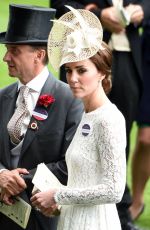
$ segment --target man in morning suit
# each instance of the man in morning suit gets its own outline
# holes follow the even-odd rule
[[[69,5],[75,8],[80,9],[86,9],[91,11],[96,14],[101,21],[104,31],[104,41],[108,43],[111,47],[113,51],[113,57],[112,78],[113,76],[112,88],[109,97],[112,102],[117,105],[118,109],[122,112],[124,116],[126,121],[127,137],[127,146],[126,151],[127,159],[128,161],[129,149],[129,143],[130,131],[134,120],[135,120],[141,94],[142,88],[141,54],[141,40],[139,34],[139,27],[144,19],[150,18],[150,0],[96,0],[92,1],[88,0],[51,0],[51,6],[57,9],[56,13],[56,17],[59,17],[63,14],[68,10],[64,5]],[[138,228],[133,225],[128,208],[131,204],[131,199],[129,191],[127,186],[122,200],[117,206],[122,226],[122,230],[135,230]],[[121,20],[124,19],[125,15],[123,15],[124,11],[120,13],[122,18],[118,14],[118,10],[122,8],[128,13],[127,21]],[[64,74],[62,74],[62,78],[64,81]]]
[[[0,106],[1,110],[0,115],[1,124],[0,129],[0,183],[1,193],[0,197],[1,201],[7,204],[12,204],[12,197],[19,194],[24,199],[29,202],[33,187],[31,180],[38,164],[44,162],[60,181],[61,183],[66,184],[67,178],[67,171],[65,161],[65,152],[71,141],[82,116],[83,108],[82,103],[78,100],[74,98],[68,85],[54,78],[47,68],[48,61],[47,50],[47,43],[48,35],[52,26],[51,19],[54,19],[55,13],[55,9],[32,6],[19,5],[11,4],[9,10],[9,22],[7,31],[0,34],[0,43],[5,44],[6,48],[6,53],[3,60],[7,63],[10,77],[18,77],[18,82],[14,83],[0,91]],[[56,230],[57,218],[48,218],[43,216],[39,211],[32,209],[28,224],[25,230]],[[22,228],[6,216],[0,213],[0,229],[22,230]],[[12,132],[12,128],[14,124],[13,116],[17,116],[22,112],[15,113],[23,101],[25,106],[23,110],[24,118],[18,127]],[[21,89],[27,89],[28,93],[24,94],[24,99],[21,100]],[[23,173],[28,175],[25,181],[22,177]],[[18,138],[19,126],[21,135]]]

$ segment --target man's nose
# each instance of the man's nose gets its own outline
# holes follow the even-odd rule
[[[6,62],[11,60],[11,54],[10,56],[9,52],[6,52],[3,58],[3,61]]]

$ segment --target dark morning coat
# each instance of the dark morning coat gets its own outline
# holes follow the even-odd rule
[[[41,91],[41,95],[46,94],[52,95],[56,101],[47,108],[48,115],[47,119],[42,121],[38,121],[38,130],[34,130],[29,127],[27,131],[24,140],[19,160],[18,167],[29,169],[33,175],[34,170],[39,163],[44,162],[63,184],[66,184],[67,178],[67,174],[66,165],[64,159],[67,147],[72,139],[81,118],[83,111],[83,106],[81,102],[73,97],[72,93],[67,84],[57,80],[50,74]],[[14,112],[17,95],[17,82],[0,91],[0,123],[1,121],[0,130],[0,168],[4,167],[11,170],[12,169],[11,164],[10,151],[11,145],[9,140],[9,136],[6,128],[9,120]],[[38,212],[32,209],[31,217],[27,226],[27,230],[56,230],[56,218],[51,219],[44,216]],[[2,230],[6,229],[17,230],[21,230],[21,228],[2,214],[0,214],[0,229]],[[28,201],[31,194],[32,186],[31,179],[27,180],[28,187],[25,194],[24,192],[22,195]],[[30,124],[36,119],[32,117],[30,123]]]
[[[142,97],[140,103],[137,119],[137,122],[140,124],[149,124],[150,126],[150,19],[146,21],[145,20],[144,29],[143,27],[142,46],[142,58],[143,64],[142,68],[143,72],[143,92]]]

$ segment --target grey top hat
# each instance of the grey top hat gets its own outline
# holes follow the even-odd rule
[[[5,44],[47,44],[48,36],[51,29],[53,23],[52,23],[51,19],[54,19],[56,11],[55,9],[28,5],[22,5],[10,4],[9,7],[9,20],[7,30],[8,31],[0,33],[0,43]]]

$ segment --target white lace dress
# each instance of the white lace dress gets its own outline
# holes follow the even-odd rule
[[[115,203],[119,202],[121,199],[124,191],[126,175],[126,167],[125,152],[126,142],[125,121],[122,115],[114,104],[108,103],[89,113],[84,113],[82,119],[72,142],[67,150],[66,159],[68,170],[68,182],[67,186],[61,189],[56,193],[55,198],[58,204],[62,205],[61,213],[58,226],[58,230],[113,230],[111,229],[120,230],[121,228],[120,223]]]

